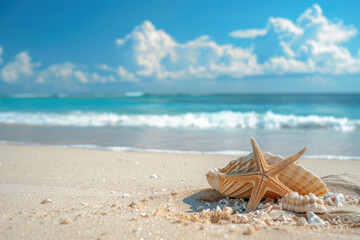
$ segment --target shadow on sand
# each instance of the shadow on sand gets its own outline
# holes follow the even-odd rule
[[[214,201],[218,201],[226,197],[215,190],[210,188],[207,189],[200,189],[198,190],[194,193],[189,196],[185,197],[183,200],[184,203],[189,205],[191,210],[186,212],[199,212],[202,210],[198,209],[201,206],[205,207],[204,206],[204,201],[209,202],[212,206]]]

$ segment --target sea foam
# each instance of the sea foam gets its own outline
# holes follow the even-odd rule
[[[153,127],[162,128],[193,128],[198,129],[221,128],[256,129],[267,129],[271,130],[284,129],[322,129],[340,131],[355,131],[360,129],[360,120],[350,120],[346,118],[336,118],[332,116],[322,116],[314,115],[304,116],[277,114],[270,111],[265,113],[225,111],[210,113],[188,113],[175,115],[161,114],[125,114],[90,112],[75,111],[66,113],[46,113],[42,112],[34,113],[6,112],[0,113],[0,123],[5,124],[45,125],[52,126],[98,127],[113,126]]]

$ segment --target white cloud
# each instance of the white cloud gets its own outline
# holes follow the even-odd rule
[[[307,62],[305,62],[290,58],[287,58],[283,56],[279,57],[273,57],[268,60],[264,65],[265,73],[272,74],[277,73],[275,74],[296,73],[311,73],[315,72],[315,67],[314,63],[310,60]]]
[[[106,64],[99,64],[101,65],[96,65],[97,68],[105,71],[112,71],[113,69]]]
[[[54,64],[49,67],[45,70],[39,73],[36,79],[35,78],[35,83],[47,83],[54,79],[59,79],[69,81],[71,81],[73,74],[74,68],[76,67],[73,63],[67,62],[66,63],[60,64]]]
[[[302,35],[304,30],[301,28],[297,26],[290,20],[284,18],[276,17],[278,18],[270,17],[269,20],[269,28],[271,29],[281,37],[288,37]]]
[[[149,78],[162,81],[168,81],[172,79],[214,79],[224,76],[235,78],[241,78],[245,76],[311,73],[312,74],[337,74],[360,73],[360,57],[351,55],[348,49],[341,45],[344,41],[349,41],[358,31],[352,26],[344,26],[342,22],[333,22],[325,17],[319,5],[315,4],[300,15],[296,22],[289,19],[278,17],[270,17],[265,29],[257,29],[237,30],[230,33],[231,36],[239,38],[254,38],[253,47],[249,48],[236,47],[230,44],[219,45],[208,36],[202,36],[184,43],[179,43],[163,30],[158,29],[149,21],[145,21],[122,39],[117,39],[116,43],[120,48],[121,55],[126,56],[118,70],[118,74],[124,79],[131,81],[135,80],[140,81]],[[269,53],[259,61],[257,53],[262,53],[261,45]]]
[[[267,33],[267,29],[248,29],[244,30],[236,30],[232,32],[229,33],[230,36],[237,38],[248,38],[252,39],[257,37],[266,35]]]
[[[121,80],[124,81],[137,82],[141,81],[132,73],[127,71],[124,67],[120,66],[119,65],[118,71],[118,75],[119,75]]]
[[[74,75],[80,82],[85,84],[89,82],[84,72],[83,72],[79,70],[78,70],[74,72]]]
[[[112,75],[105,76],[101,75],[99,75],[99,74],[95,72],[91,74],[91,79],[93,83],[101,83],[116,82],[116,78]]]
[[[181,44],[176,42],[172,37],[162,30],[157,30],[151,22],[147,21],[138,26],[129,34],[123,39],[119,39],[116,41],[122,51],[126,53],[129,57],[122,63],[122,67],[128,72],[132,72],[136,78],[146,78],[150,77],[158,80],[194,78],[215,78],[221,75],[225,74],[236,77],[255,74],[260,70],[257,64],[256,56],[252,53],[252,49],[244,49],[240,47],[235,47],[231,45],[220,45],[213,41],[207,36],[203,36],[191,41]]]
[[[307,9],[298,19],[297,24],[308,30],[312,30],[315,32],[314,37],[323,42],[331,42],[338,43],[347,41],[353,37],[357,34],[357,30],[352,26],[343,26],[343,22],[334,23],[330,21],[324,16],[321,8],[318,4],[314,4],[313,7]]]
[[[68,84],[77,83],[87,84],[96,83],[100,83],[115,82],[116,78],[112,75],[101,75],[95,72],[90,72],[85,69],[74,64],[69,62],[66,62],[62,64],[54,64],[49,67],[38,74],[38,76],[35,81],[35,83],[44,84],[57,82],[61,81]]]
[[[1,74],[2,78],[4,81],[9,83],[18,82],[20,77],[28,77],[33,75],[34,73],[33,68],[39,67],[40,63],[32,63],[29,54],[26,52],[20,52],[15,58],[13,62],[7,63],[2,69]]]

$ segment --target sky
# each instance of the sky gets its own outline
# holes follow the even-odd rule
[[[0,94],[25,93],[109,93],[135,92],[166,93],[265,93],[360,92],[360,19],[358,15],[360,8],[360,1],[226,1],[186,1],[109,1],[1,0],[0,5]]]

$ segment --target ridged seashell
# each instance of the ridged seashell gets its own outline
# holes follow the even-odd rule
[[[218,173],[227,174],[237,174],[253,172],[257,171],[255,162],[253,157],[253,153],[251,153],[246,156],[244,156],[232,161],[226,166],[223,168],[212,169],[206,174],[208,182],[213,188],[222,194],[230,197],[241,198],[249,198],[251,194],[253,186],[250,182],[235,182],[221,178],[221,181]],[[321,180],[321,179],[297,163],[293,163],[286,168],[283,172],[278,175],[278,179],[285,185],[293,191],[297,192],[301,195],[305,195],[312,193],[318,196],[322,196],[328,192],[325,184]],[[269,153],[263,153],[263,155],[269,165],[274,164],[284,159],[280,156]],[[280,197],[274,193],[267,191],[263,198],[276,198]]]
[[[300,213],[310,212],[309,211],[317,213],[324,213],[328,210],[326,208],[323,200],[318,198],[313,194],[311,193],[307,195],[303,196],[295,192],[293,192],[286,195],[278,201],[282,204],[283,209]]]

